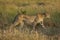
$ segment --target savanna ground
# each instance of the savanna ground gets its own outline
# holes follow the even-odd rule
[[[58,35],[58,33],[60,33],[60,30],[59,29],[60,29],[60,5],[59,4],[60,4],[60,0],[0,0],[0,40],[60,40],[60,34]],[[9,26],[13,22],[15,16],[19,13],[17,11],[20,11],[21,14],[21,11],[20,11],[21,9],[20,8],[22,8],[23,12],[25,10],[27,15],[36,15],[36,13],[41,12],[41,13],[47,12],[50,13],[52,22],[54,22],[56,26],[56,29],[55,26],[50,25],[46,30],[46,32],[47,34],[52,33],[53,34],[53,36],[44,34],[45,32],[44,30],[42,30],[43,32],[40,32],[38,33],[38,32],[34,31],[31,32],[30,34],[29,31],[28,31],[29,29],[26,29],[21,32],[21,31],[18,30],[18,29],[16,29],[16,26],[12,32],[9,32]],[[46,18],[45,21],[46,22],[45,25],[46,25],[51,22],[47,20]],[[44,5],[40,5],[40,3],[44,3]],[[58,37],[55,36],[58,35]],[[58,30],[58,32],[56,30]],[[40,31],[40,30],[37,30]],[[52,28],[52,27],[54,27]],[[52,29],[54,29],[52,30]],[[47,22],[46,21],[47,21]],[[18,27],[19,28],[19,27]],[[50,28],[51,27],[51,28]],[[53,30],[54,30],[54,31]],[[55,33],[56,33],[56,34]],[[54,35],[55,34],[55,35]]]

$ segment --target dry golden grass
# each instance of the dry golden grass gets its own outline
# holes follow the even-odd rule
[[[2,34],[3,36],[2,31],[2,30],[0,30],[0,40],[2,40],[2,36],[3,38]]]
[[[29,33],[28,29],[23,31],[18,31],[18,30],[14,28],[14,29],[11,33],[10,30],[3,30],[3,35],[0,34],[0,38],[3,40],[48,40],[53,39],[54,40],[55,38],[55,36],[48,36],[41,33],[36,32],[38,31],[31,31],[33,32]],[[60,38],[58,39],[60,40]]]
[[[39,39],[44,40],[45,40],[43,36],[41,34],[39,38],[39,34],[38,33],[33,31],[34,32],[30,33],[27,31],[25,31],[21,32],[15,29],[13,30],[15,31],[9,32],[8,30],[4,30],[3,36],[3,40],[41,40]]]

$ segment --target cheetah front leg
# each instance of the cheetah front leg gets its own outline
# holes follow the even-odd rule
[[[40,23],[44,29],[46,29],[42,20]]]

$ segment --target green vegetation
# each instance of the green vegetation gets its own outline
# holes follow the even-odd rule
[[[29,33],[25,33],[25,30],[24,33],[18,31],[18,30],[14,29],[14,32],[11,32],[11,33],[8,30],[3,30],[9,28],[8,26],[12,23],[13,20],[14,20],[14,18],[18,14],[18,10],[21,13],[21,9],[22,11],[26,11],[26,13],[27,15],[36,15],[37,13],[44,13],[44,12],[47,12],[48,13],[51,14],[51,20],[52,20],[52,22],[54,22],[58,26],[60,27],[60,0],[0,0],[0,34],[1,35],[0,38],[2,40],[2,29],[4,34],[3,36],[4,36],[3,38],[4,38],[3,40],[20,40],[21,39],[21,40],[40,40],[41,39],[41,40],[48,40],[48,39],[46,39],[46,38],[49,38],[46,36],[42,34],[38,34],[39,33],[33,32],[33,33],[31,33],[31,35],[29,35]],[[39,3],[44,3],[45,5],[41,5]],[[49,29],[46,30],[50,31],[51,29],[50,30]],[[19,35],[21,35],[20,37]],[[37,36],[40,35],[40,36]],[[19,39],[19,38],[21,38]],[[28,30],[28,29],[27,29]],[[55,29],[54,29],[55,30]],[[54,31],[55,32],[55,31]],[[5,32],[5,33],[4,32]],[[35,34],[34,33],[35,33]],[[33,36],[32,36],[33,35]],[[43,36],[44,36],[44,37]],[[45,38],[44,38],[45,37]]]

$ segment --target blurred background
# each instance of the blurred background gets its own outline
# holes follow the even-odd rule
[[[13,21],[15,16],[18,14],[18,10],[21,13],[21,9],[22,11],[26,11],[26,13],[27,15],[35,15],[40,12],[40,13],[43,13],[46,12],[49,13],[51,15],[51,20],[52,20],[52,22],[54,22],[56,24],[56,26],[60,28],[60,0],[0,0],[0,40],[50,40],[50,39],[52,40],[60,40],[60,39],[59,39],[60,37],[58,37],[56,39],[51,39],[51,38],[55,38],[56,35],[52,37],[52,36],[47,36],[41,33],[37,33],[35,32],[34,31],[30,34],[24,31],[24,32],[21,32],[15,29],[14,32],[8,32],[9,26]],[[45,19],[46,21],[45,22],[46,22],[45,25],[47,25],[46,23],[50,23],[50,21],[47,21],[47,19]],[[53,31],[53,33],[57,31]],[[48,30],[47,28],[46,30]],[[59,31],[60,32],[60,30]],[[51,23],[52,24],[52,23]],[[51,25],[52,26],[52,25]]]

